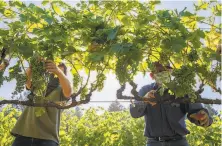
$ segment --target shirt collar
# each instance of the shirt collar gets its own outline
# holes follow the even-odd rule
[[[154,90],[158,89],[158,85],[155,81],[152,86],[153,90]]]

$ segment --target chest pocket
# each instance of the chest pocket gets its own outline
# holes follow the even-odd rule
[[[183,114],[186,114],[188,112],[189,108],[189,104],[185,104],[181,103],[182,104],[176,103],[171,103],[170,105],[173,107],[181,108],[180,109]]]

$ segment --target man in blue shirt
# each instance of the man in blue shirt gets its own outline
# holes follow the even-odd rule
[[[207,127],[211,125],[213,120],[209,115],[208,111],[204,108],[202,104],[197,103],[189,104],[174,104],[176,103],[168,104],[156,104],[152,102],[149,102],[145,99],[155,98],[154,94],[155,92],[161,84],[163,78],[160,77],[165,77],[169,76],[170,78],[170,73],[172,69],[170,66],[162,66],[159,62],[155,62],[154,65],[155,71],[151,72],[150,76],[157,81],[156,82],[142,87],[139,92],[139,96],[144,97],[145,101],[135,101],[135,105],[130,105],[130,113],[133,118],[139,118],[143,116],[145,117],[145,129],[144,136],[148,137],[147,146],[189,146],[185,137],[190,132],[186,128],[185,119],[186,113],[188,119],[193,123],[199,126]]]

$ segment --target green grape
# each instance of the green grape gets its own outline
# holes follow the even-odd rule
[[[134,60],[132,59],[129,56],[125,57],[119,58],[116,64],[115,72],[118,80],[119,80],[120,84],[123,84],[130,80],[132,80],[132,79],[136,72],[138,67],[138,63]]]
[[[30,63],[32,70],[32,91],[36,96],[43,97],[44,99],[46,89],[47,87],[48,81],[47,83],[48,78],[48,74],[47,74],[45,69],[44,66],[44,62],[40,61],[37,56],[35,56],[30,59]]]
[[[190,62],[194,62],[198,60],[198,55],[197,51],[193,49],[188,55],[188,59]]]
[[[20,92],[24,91],[24,86],[26,82],[26,75],[22,74],[19,74],[15,77],[17,82],[16,81],[16,86],[15,90],[16,92],[11,93],[14,95],[16,95],[18,93],[22,93]]]
[[[191,99],[192,98],[195,96],[193,95],[195,91],[194,90],[194,86],[196,85],[195,74],[194,69],[189,66],[183,66],[179,69],[177,69],[173,71],[172,76],[174,76],[173,82],[169,83],[173,85],[171,90],[175,93],[176,97],[184,97],[186,95],[192,95]]]
[[[106,76],[103,74],[98,74],[97,77],[97,87],[98,91],[101,91],[103,89],[104,85],[104,81],[106,80]]]
[[[127,80],[127,65],[125,65],[125,59],[123,58],[119,58],[116,64],[116,66],[115,70],[117,78],[121,84],[125,83]]]
[[[43,61],[40,61],[38,55],[34,56],[30,59],[30,63],[32,71],[32,90],[31,88],[32,94],[27,98],[29,98],[35,102],[43,102],[45,99],[45,95],[49,78],[49,74],[46,71],[44,66],[45,66]],[[43,107],[35,107],[35,115],[38,117],[44,114],[45,112],[45,108]]]
[[[76,92],[78,88],[81,81],[81,80],[80,76],[76,73],[74,74],[73,75],[73,88],[75,92]]]
[[[20,68],[20,64],[16,64],[15,66],[9,68],[9,77],[5,78],[7,81],[11,81],[12,79],[16,79],[16,86],[14,92],[11,94],[16,95],[24,91],[24,86],[26,82],[26,76],[22,71],[21,66]]]
[[[193,103],[196,98],[197,100],[197,95],[193,92],[193,93],[188,94],[189,98],[191,98],[191,100]]]
[[[89,89],[85,87],[85,89],[84,87],[80,95],[80,99],[83,100],[87,94],[88,90]]]

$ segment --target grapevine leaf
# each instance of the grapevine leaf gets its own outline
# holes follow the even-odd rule
[[[180,15],[184,17],[187,17],[194,16],[194,14],[188,11],[184,11],[186,12],[181,12]]]
[[[93,61],[94,62],[102,61],[104,58],[104,54],[103,53],[93,52],[95,53],[91,53],[89,56],[89,60]]]
[[[108,40],[112,40],[115,39],[116,36],[119,29],[119,27],[115,27],[117,28],[111,29],[108,33],[108,37],[107,38]]]
[[[53,20],[53,18],[49,15],[43,15],[42,17],[50,26],[52,24]]]
[[[184,48],[186,47],[186,43],[185,42],[181,37],[176,37],[178,38],[174,38],[172,41],[172,49],[173,51],[178,53],[179,52]]]
[[[49,0],[43,0],[42,3],[43,6],[47,5],[49,2]]]
[[[199,29],[198,28],[197,33],[201,38],[205,38],[205,35],[204,31],[203,31]]]
[[[120,44],[118,43],[111,46],[111,52],[118,53],[123,49],[123,46]]]
[[[18,46],[18,49],[21,54],[23,54],[25,58],[29,58],[29,57],[33,56],[33,49],[30,45],[22,44]]]
[[[147,20],[150,22],[155,20],[156,19],[156,15],[149,15],[148,17],[147,15]]]
[[[61,15],[62,15],[62,11],[61,10],[56,4],[57,3],[52,3],[52,7],[56,14]]]

